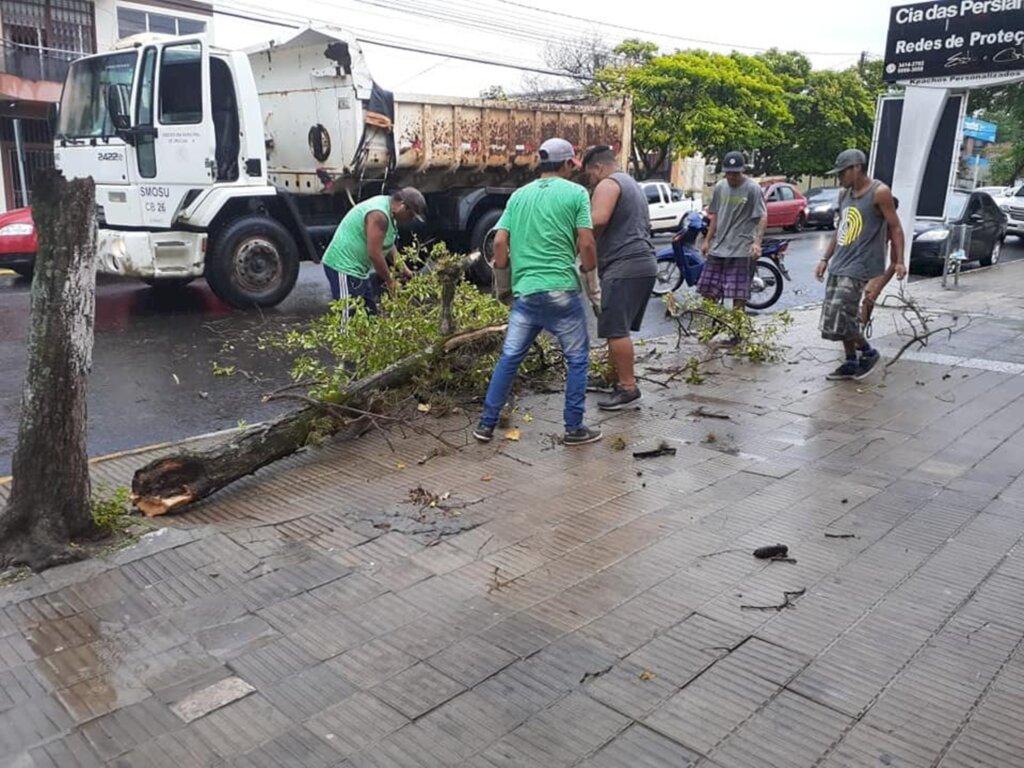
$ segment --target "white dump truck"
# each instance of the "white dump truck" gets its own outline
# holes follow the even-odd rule
[[[534,177],[538,146],[546,137],[563,136],[579,148],[609,143],[628,159],[631,116],[629,102],[565,104],[393,95],[374,84],[358,42],[339,28],[309,27],[288,38],[241,52],[210,47],[203,35],[182,37],[139,36],[122,40],[114,51],[82,58],[70,65],[55,129],[56,165],[69,177],[93,177],[97,187],[99,272],[136,277],[155,285],[183,284],[204,275],[218,297],[237,307],[275,305],[292,291],[301,260],[318,260],[342,216],[358,200],[412,184],[427,195],[429,216],[420,240],[436,238],[461,251],[478,248],[516,187]]]

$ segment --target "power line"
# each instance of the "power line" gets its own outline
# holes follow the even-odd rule
[[[607,22],[599,21],[562,12],[540,8],[512,0],[498,0],[498,2],[532,11],[603,26],[633,33],[691,43],[760,52],[765,52],[772,49],[760,47],[685,37]],[[806,55],[827,56],[859,56],[859,52],[842,52],[798,51]]]

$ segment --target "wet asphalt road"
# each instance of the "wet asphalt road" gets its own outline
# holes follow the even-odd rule
[[[234,427],[241,421],[255,423],[290,407],[285,403],[262,404],[260,396],[288,382],[288,360],[256,348],[260,336],[301,324],[325,310],[329,295],[320,266],[303,264],[297,289],[280,306],[260,312],[232,310],[216,299],[201,279],[174,295],[161,295],[140,282],[99,278],[93,370],[89,385],[89,454],[95,456]],[[29,322],[29,282],[16,277],[0,276],[0,475],[8,474],[15,442],[26,357],[26,341]],[[777,310],[819,301],[823,290],[811,273],[831,234],[827,232],[810,232],[799,235],[780,235],[792,240],[786,261],[794,281],[787,282]],[[675,332],[672,324],[666,320],[659,299],[652,299],[641,335],[651,337]],[[1024,243],[1011,236],[1003,252],[1003,260],[1024,259]],[[245,372],[228,377],[214,375],[213,362]],[[668,238],[658,238],[659,246],[667,244]]]

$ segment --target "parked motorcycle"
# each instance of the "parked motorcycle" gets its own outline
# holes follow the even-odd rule
[[[683,225],[673,237],[672,244],[656,251],[658,270],[653,295],[660,296],[678,290],[684,282],[691,287],[697,283],[705,261],[694,246],[699,236],[706,234],[709,222],[709,218],[698,212],[692,212],[684,220]],[[754,264],[752,276],[751,299],[746,303],[749,308],[757,310],[769,308],[779,300],[782,292],[784,280],[790,278],[784,262],[788,241],[774,238],[764,238],[762,242],[762,255]]]

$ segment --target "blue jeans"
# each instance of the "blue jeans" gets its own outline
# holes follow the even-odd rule
[[[358,297],[363,298],[368,314],[374,315],[379,314],[379,304],[381,292],[381,283],[379,277],[375,274],[371,274],[368,278],[362,279],[353,277],[339,272],[324,263],[323,268],[329,284],[332,299],[336,301],[341,298]]]
[[[547,292],[518,297],[514,299],[502,353],[493,373],[486,396],[480,424],[489,427],[497,425],[500,413],[508,398],[519,367],[540,332],[545,329],[557,337],[568,365],[564,412],[565,430],[575,430],[582,426],[585,407],[585,396],[589,362],[589,339],[583,299],[579,292]]]

